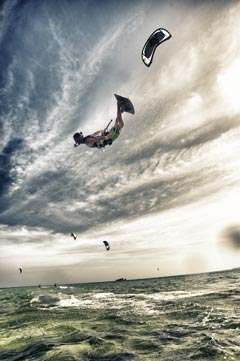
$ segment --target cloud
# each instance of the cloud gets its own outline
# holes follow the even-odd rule
[[[19,154],[19,152],[24,145],[24,140],[19,138],[15,138],[10,141],[9,141],[0,154],[0,176],[1,180],[0,187],[0,197],[6,190],[11,183],[14,182],[15,178],[12,165],[12,160],[16,154]]]

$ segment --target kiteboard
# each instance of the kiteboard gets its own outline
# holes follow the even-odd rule
[[[120,96],[121,95],[114,94],[115,98],[116,98],[118,103],[122,109],[126,112],[133,114],[135,114],[135,110],[133,105],[131,101],[130,100],[130,99]]]

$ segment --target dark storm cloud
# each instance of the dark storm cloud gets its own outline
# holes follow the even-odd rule
[[[221,177],[221,172],[217,170],[214,170],[203,178],[203,173],[199,170],[193,172],[188,177],[182,176],[174,177],[174,179],[160,180],[153,181],[139,186],[136,185],[133,190],[113,193],[109,196],[106,194],[103,200],[100,199],[93,203],[88,205],[88,216],[91,221],[88,225],[83,226],[82,230],[90,229],[96,225],[108,222],[124,221],[137,218],[144,215],[173,208],[199,200],[203,197],[202,188],[205,184],[209,184],[214,177]],[[208,188],[210,194],[211,194],[220,190],[213,185]],[[190,194],[188,190],[194,188],[194,191]],[[205,192],[204,195],[206,198],[209,194]],[[111,210],[109,213],[109,203],[111,206]],[[82,215],[84,215],[84,211],[81,211]]]
[[[9,200],[10,217],[8,212],[7,212],[1,216],[2,222],[13,226],[18,225],[38,226],[44,226],[51,229],[56,229],[55,225],[58,221],[60,214],[59,212],[64,201],[67,197],[66,193],[66,183],[71,182],[71,179],[63,172],[59,173],[50,170],[46,173],[44,173],[35,179],[34,177],[30,183],[26,182],[23,188],[15,193],[18,200],[18,204]],[[64,229],[64,223],[58,228],[62,230]],[[65,231],[70,231],[71,227],[69,224],[69,230]]]
[[[209,185],[212,179],[220,178],[221,174],[220,170],[212,168],[211,172],[208,170],[206,175],[203,167],[202,171],[198,170],[193,171],[187,176],[168,177],[166,180],[162,179],[146,182],[145,184],[137,185],[131,190],[127,190],[122,187],[120,191],[114,187],[117,181],[117,177],[111,177],[111,174],[105,175],[105,179],[98,178],[89,182],[73,183],[70,178],[66,182],[67,176],[66,175],[49,172],[49,185],[47,188],[44,180],[47,174],[43,175],[33,182],[34,188],[29,187],[29,191],[36,195],[37,189],[39,195],[33,199],[11,211],[11,219],[8,220],[8,213],[3,218],[3,220],[13,225],[19,224],[33,226],[48,226],[49,228],[59,232],[68,232],[72,231],[73,225],[75,230],[81,232],[93,229],[96,225],[123,220],[134,219],[142,215],[153,213],[195,201],[202,197],[202,187],[207,184]],[[69,213],[65,207],[75,201],[80,201],[81,199],[85,201],[85,206],[81,208]],[[219,190],[213,183],[212,187],[208,187],[210,194]],[[96,196],[99,190],[103,191],[102,195]],[[188,193],[190,188],[194,188],[194,192]],[[209,195],[204,191],[204,197]],[[94,195],[93,201],[90,195]],[[141,173],[141,167],[138,171]],[[76,198],[73,195],[78,194]],[[67,198],[68,202],[64,202]],[[109,204],[111,209],[109,212]],[[58,221],[62,218],[62,222]],[[87,194],[89,198],[86,199]]]
[[[12,162],[11,164],[12,159],[16,154],[23,146],[24,144],[24,139],[14,138],[5,146],[0,154],[0,197],[9,185],[10,184],[14,181],[14,177],[11,172],[12,168]]]
[[[191,150],[191,148],[197,147],[214,140],[219,138],[225,133],[234,128],[239,126],[239,116],[237,115],[227,117],[220,117],[216,119],[212,119],[204,120],[204,124],[197,126],[193,129],[187,132],[183,130],[180,134],[172,134],[172,133],[167,136],[163,133],[162,140],[161,137],[161,133],[156,139],[154,138],[145,145],[143,144],[135,150],[129,151],[127,155],[120,160],[123,164],[130,164],[141,160],[142,159],[148,159],[156,155],[160,156],[166,152],[186,150]]]

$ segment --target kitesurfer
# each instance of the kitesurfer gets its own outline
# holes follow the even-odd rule
[[[75,141],[75,147],[81,144],[84,144],[89,147],[94,148],[103,148],[107,145],[111,145],[119,136],[122,128],[124,127],[124,123],[122,117],[122,113],[126,111],[129,112],[127,108],[125,108],[124,103],[123,101],[122,104],[119,100],[117,103],[117,115],[114,126],[108,131],[104,130],[100,130],[92,134],[85,137],[84,136],[82,132],[76,133],[73,136],[73,137]],[[123,99],[127,99],[122,97],[121,97]]]

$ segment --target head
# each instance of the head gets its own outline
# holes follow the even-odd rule
[[[73,137],[75,141],[75,143],[80,144],[82,144],[84,139],[83,133],[81,132],[77,133],[76,132],[73,136]]]

